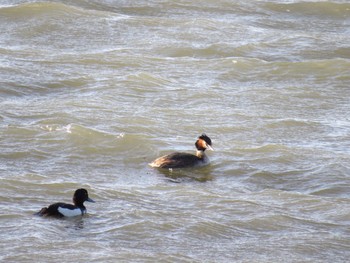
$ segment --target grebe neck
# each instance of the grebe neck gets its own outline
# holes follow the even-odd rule
[[[196,152],[196,156],[199,158],[204,159],[206,156],[205,152],[202,150],[197,150]]]

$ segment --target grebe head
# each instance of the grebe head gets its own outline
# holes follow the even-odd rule
[[[212,146],[211,148],[212,143],[210,138],[205,134],[202,134],[202,135],[198,137],[198,139],[195,144],[196,147],[198,151],[203,151],[203,153],[206,149],[214,151],[213,150]]]

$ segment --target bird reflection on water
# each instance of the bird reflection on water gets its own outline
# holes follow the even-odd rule
[[[213,167],[209,165],[210,166],[194,168],[174,169],[161,169],[155,170],[159,173],[166,177],[165,178],[171,182],[176,183],[190,182],[194,181],[201,182],[205,182],[213,180],[212,171],[213,171]]]

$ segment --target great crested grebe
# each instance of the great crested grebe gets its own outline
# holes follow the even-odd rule
[[[162,168],[168,168],[166,169],[175,168],[184,168],[189,167],[202,166],[208,164],[209,160],[205,153],[206,148],[213,151],[211,139],[207,135],[203,134],[199,136],[195,144],[196,148],[197,148],[196,155],[191,154],[187,153],[177,152],[160,157],[155,160],[149,164],[151,167]]]
[[[90,202],[94,202],[93,200],[88,197],[88,193],[86,189],[77,189],[74,194],[73,199],[73,203],[75,204],[57,203],[51,204],[50,206],[42,208],[39,212],[34,215],[44,216],[65,217],[71,217],[80,215],[84,215],[86,212],[86,207],[82,204],[86,201]]]

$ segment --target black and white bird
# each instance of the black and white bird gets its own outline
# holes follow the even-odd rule
[[[86,189],[77,189],[74,194],[73,199],[74,204],[60,203],[62,202],[51,204],[50,206],[42,208],[36,215],[43,216],[64,217],[68,217],[81,216],[85,214],[86,214],[86,208],[84,204],[85,201],[90,202],[94,202],[90,197],[89,199],[88,193]]]

